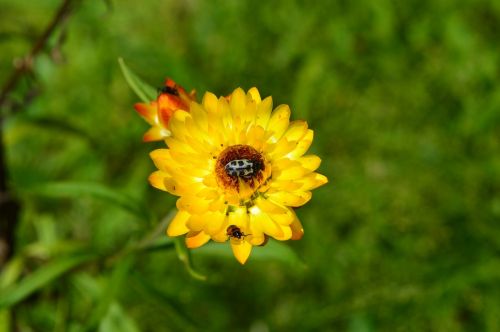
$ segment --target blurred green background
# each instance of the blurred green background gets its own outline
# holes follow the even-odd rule
[[[500,2],[483,0],[337,1],[169,1],[77,1],[72,12],[50,38],[45,52],[36,57],[32,73],[25,75],[9,96],[11,103],[2,109],[5,148],[11,189],[22,205],[15,231],[14,254],[0,273],[0,330],[11,331],[421,331],[500,331],[500,54]],[[306,231],[303,240],[255,249],[246,266],[240,266],[225,246],[211,246],[191,252],[195,270],[207,276],[206,282],[191,277],[158,223],[175,207],[175,198],[148,185],[146,176],[155,169],[147,153],[162,144],[145,144],[140,141],[147,127],[131,107],[138,100],[121,75],[117,57],[123,57],[130,68],[148,83],[160,87],[167,75],[200,96],[207,90],[224,96],[240,85],[244,90],[256,85],[264,96],[273,95],[274,104],[290,104],[293,119],[306,119],[316,135],[311,151],[323,159],[320,170],[331,182],[315,191],[311,202],[297,211]],[[28,1],[0,0],[0,85],[7,80],[14,59],[25,55],[53,17],[62,1],[50,0]]]

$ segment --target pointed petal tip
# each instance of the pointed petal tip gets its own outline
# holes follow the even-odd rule
[[[180,210],[182,211],[178,211],[176,215],[172,220],[168,226],[166,232],[167,235],[171,237],[175,237],[187,233],[189,230],[186,225],[186,223],[190,216],[190,214],[185,211]]]
[[[152,124],[155,122],[156,111],[156,107],[152,105],[144,103],[137,103],[133,105],[135,110],[147,123]]]
[[[328,183],[329,181],[329,179],[324,175],[317,173],[317,179],[319,183],[319,186],[321,186]]]
[[[159,171],[155,171],[149,175],[148,180],[151,186],[161,190],[166,191],[165,184],[164,186],[165,175],[163,172]]]
[[[291,240],[299,240],[303,237],[304,233],[303,227],[295,212],[292,214],[294,215],[294,219],[290,226],[292,233]]]
[[[256,102],[259,103],[262,101],[261,98],[260,94],[257,88],[255,87],[251,87],[253,88],[249,89],[247,94]]]
[[[252,247],[253,246],[249,243],[245,241],[233,240],[232,238],[231,243],[231,247],[234,255],[240,264],[244,265],[248,259],[250,255]]]

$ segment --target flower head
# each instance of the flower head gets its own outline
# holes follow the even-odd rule
[[[161,140],[167,137],[171,134],[168,128],[168,123],[174,112],[178,110],[189,111],[189,104],[195,97],[195,93],[194,89],[189,95],[182,87],[178,85],[171,79],[167,79],[164,86],[159,89],[158,99],[149,103],[138,103],[133,106],[136,110],[152,127],[147,131],[143,137],[143,141],[148,142]]]
[[[319,157],[305,154],[313,140],[313,131],[309,129],[305,121],[290,121],[290,108],[286,105],[279,105],[273,112],[271,96],[262,100],[257,88],[252,88],[246,93],[238,87],[230,96],[217,98],[213,93],[206,93],[201,104],[192,100],[192,95],[179,93],[185,97],[174,100],[183,105],[169,108],[183,111],[168,112],[163,110],[160,100],[156,101],[158,121],[148,121],[153,125],[151,137],[164,138],[168,148],[152,151],[151,156],[158,170],[150,175],[150,183],[155,187],[180,197],[177,201],[178,212],[167,229],[168,236],[178,236],[186,234],[186,243],[189,248],[196,248],[211,240],[218,242],[230,242],[234,255],[240,263],[245,264],[253,246],[265,245],[269,237],[279,240],[300,239],[303,234],[303,228],[293,209],[303,205],[311,199],[311,190],[326,183],[328,178],[315,172],[321,161]],[[168,114],[167,120],[163,121],[163,113]],[[169,100],[174,98],[167,92]],[[168,129],[168,134],[160,132]],[[159,134],[156,128],[161,128]]]

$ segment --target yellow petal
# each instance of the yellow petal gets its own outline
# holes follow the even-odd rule
[[[314,189],[322,185],[327,183],[328,181],[327,177],[321,174],[317,173],[314,172],[305,176],[300,182],[302,184],[300,189],[306,191]],[[283,190],[285,190],[284,187]]]
[[[228,216],[228,224],[230,225],[234,225],[240,228],[244,233],[248,228],[248,215],[246,211],[246,208],[242,207],[237,207],[234,211],[230,212]]]
[[[313,171],[317,169],[320,165],[321,164],[321,160],[318,156],[314,155],[307,155],[309,156],[304,156],[297,159],[301,164],[302,166],[303,167],[311,171]]]
[[[259,246],[264,245],[262,244],[266,241],[266,237],[264,234],[260,237],[254,236],[253,235],[249,236],[247,240],[251,245],[255,246]]]
[[[222,231],[225,235],[226,230],[229,225],[227,225],[226,220],[226,215],[223,213],[213,212],[209,214],[208,214],[206,222],[204,226],[204,230],[205,232],[213,237],[217,234],[221,233]],[[224,237],[227,239],[227,236]]]
[[[309,148],[312,143],[314,134],[312,130],[308,129],[307,133],[306,134],[297,144],[296,148],[287,155],[288,158],[294,159],[299,157],[305,154]]]
[[[291,208],[286,208],[286,213],[282,213],[276,214],[268,213],[269,217],[277,223],[281,225],[287,226],[291,224],[292,223],[294,218],[293,209]]]
[[[209,127],[207,133],[210,137],[212,141],[212,148],[216,151],[220,148],[220,144],[226,143],[224,127],[222,123],[222,120],[219,114],[214,114],[208,113],[208,119]]]
[[[279,140],[287,128],[289,124],[290,113],[290,109],[288,105],[279,105],[272,114],[267,127],[267,130],[273,133],[270,139],[271,143],[273,143]]]
[[[231,239],[231,242],[230,240],[232,250],[235,257],[242,265],[246,262],[250,254],[252,249],[252,245],[248,242],[244,240],[237,240]]]
[[[209,205],[209,210],[213,212],[220,213],[225,213],[227,207],[227,203],[223,194],[219,194],[219,198],[215,200],[212,200]]]
[[[148,142],[161,140],[171,135],[171,132],[165,128],[160,127],[156,125],[152,127],[144,134],[143,139],[144,142]]]
[[[206,92],[203,97],[202,102],[203,105],[206,110],[210,113],[216,113],[218,109],[218,99],[213,93],[207,92]]]
[[[246,133],[247,139],[247,144],[251,146],[257,150],[261,150],[262,147],[265,141],[265,131],[263,127],[257,125],[253,125],[255,126],[250,127],[247,134]]]
[[[246,110],[246,101],[247,101],[245,93],[241,88],[236,88],[231,95],[230,104],[231,111],[233,115],[233,117],[237,117],[239,116],[241,117]]]
[[[194,161],[189,163],[181,162],[177,160],[184,161],[184,157],[177,155],[172,155],[173,150],[167,149],[158,149],[151,152],[150,155],[157,168],[167,173],[171,176],[175,176],[180,175],[184,177],[187,175],[198,177],[202,177],[209,172],[207,160],[205,159],[205,163],[199,160],[194,162],[196,156],[188,158]],[[187,181],[192,182],[190,179],[186,179]]]
[[[163,183],[167,191],[172,194],[178,196],[184,195],[188,193],[189,192],[189,188],[187,188],[179,183],[174,178],[170,177],[165,177]]]
[[[247,99],[246,97],[246,102],[245,109],[241,115],[242,123],[243,121],[243,126],[242,128],[248,127],[248,125],[252,124],[253,126],[257,111],[257,104],[254,100],[249,97]]]
[[[224,140],[227,144],[231,145],[235,144],[235,138],[234,140],[236,126],[233,123],[233,117],[231,113],[231,110],[227,101],[225,98],[221,97],[218,101],[218,109],[220,113],[220,117],[222,125],[221,132],[224,136]]]
[[[290,226],[292,233],[291,239],[293,240],[297,240],[301,239],[304,233],[304,231],[301,223],[294,212],[293,211],[294,217],[294,219]]]
[[[271,219],[267,213],[258,210],[252,209],[253,210],[250,216],[251,221],[254,229],[258,230],[260,229],[264,233],[273,237],[280,237],[284,236],[283,230],[280,225],[278,225],[275,221]]]
[[[266,97],[261,103],[257,105],[257,111],[255,119],[255,124],[260,126],[264,128],[267,128],[269,120],[271,115],[273,102],[272,101],[272,97]]]
[[[172,133],[172,136],[180,140],[184,140],[185,134],[186,136],[185,124],[186,118],[191,116],[188,112],[180,111],[178,112],[174,112],[172,117],[170,119],[168,125],[169,129]]]
[[[302,120],[296,120],[291,122],[287,130],[284,135],[289,141],[299,141],[300,139],[306,135],[308,127],[307,122]]]
[[[247,237],[245,239],[253,245],[261,245],[265,242],[266,238],[259,224],[258,226],[253,220],[253,216],[251,213],[249,217],[250,218],[249,229],[249,233]]]
[[[196,193],[196,196],[202,198],[200,199],[212,200],[216,200],[220,195],[219,191],[215,188],[207,187],[203,188],[203,189]]]
[[[149,176],[148,180],[152,186],[158,189],[165,191],[167,191],[167,190],[164,183],[165,178],[169,177],[170,176],[166,173],[162,171],[155,171]]]
[[[224,228],[224,229],[219,232],[215,234],[211,235],[212,240],[213,240],[220,243],[226,242],[229,238],[227,235],[227,230],[226,232],[227,227]]]
[[[251,98],[253,100],[258,104],[261,102],[261,97],[259,92],[257,88],[253,87],[247,92],[247,96]]]
[[[284,207],[278,204],[276,204],[268,200],[261,197],[260,197],[255,200],[256,207],[257,207],[265,213],[272,214],[283,214],[287,213],[287,208]],[[249,210],[252,211],[253,207]]]
[[[154,163],[157,168],[163,171],[167,171],[166,166],[172,163],[173,162],[172,158],[168,149],[155,149],[157,150],[153,150],[150,154],[150,156]]]
[[[197,248],[203,245],[209,241],[210,240],[210,236],[206,234],[202,231],[201,232],[197,232],[191,231],[186,235],[185,242],[187,247],[193,249],[193,248]]]
[[[301,192],[295,192],[291,193],[291,192],[280,191],[278,192],[268,194],[269,199],[279,204],[287,206],[298,207],[303,205],[307,203],[311,199],[312,195],[311,191]]]
[[[273,170],[285,170],[293,167],[300,166],[300,164],[298,161],[287,158],[280,158],[282,159],[278,159],[272,160],[272,166]]]
[[[176,138],[172,136],[165,138],[165,142],[170,149],[172,156],[174,151],[182,151],[183,153],[187,153],[191,154],[192,153],[196,154],[198,152],[197,151],[193,149],[191,145]]]
[[[190,214],[185,211],[181,210],[180,210],[173,219],[169,225],[167,229],[167,235],[170,236],[178,236],[187,233],[189,230],[186,225],[186,223],[190,216]]]
[[[281,229],[281,234],[280,234],[276,236],[272,236],[276,239],[280,241],[284,241],[289,240],[292,236],[292,231],[289,225],[280,225]]]
[[[286,155],[295,149],[297,145],[297,143],[293,141],[288,141],[287,138],[283,137],[276,143],[274,144],[266,144],[266,151],[268,152],[271,159],[278,159]]]
[[[298,190],[303,188],[305,184],[295,180],[287,180],[281,181],[273,180],[272,182],[271,180],[270,188],[275,191],[287,191],[289,192]]]
[[[305,175],[309,173],[310,171],[306,169],[301,166],[293,166],[285,168],[279,169],[272,168],[272,178],[277,180],[280,181],[300,179]]]
[[[168,191],[173,193],[175,192],[182,193],[182,196],[195,196],[197,193],[206,188],[206,185],[199,179],[197,179],[191,176],[186,176],[176,173],[173,177],[176,181],[171,183],[167,180],[165,180],[165,185]]]
[[[208,218],[208,214],[204,214],[200,215],[196,214],[197,215],[191,215],[188,220],[187,219],[186,225],[190,230],[198,232],[202,230],[203,230]]]
[[[208,211],[210,201],[203,200],[198,197],[189,195],[186,195],[181,197],[177,200],[176,205],[179,210],[185,210],[190,213],[193,214],[202,214]]]

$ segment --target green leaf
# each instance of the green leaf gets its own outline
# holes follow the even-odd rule
[[[270,240],[266,245],[261,247],[259,246],[253,247],[249,260],[250,261],[269,261],[273,260],[282,262],[294,267],[306,268],[304,263],[289,246],[281,242]],[[229,244],[223,244],[211,242],[195,250],[196,254],[208,255],[234,258]]]
[[[177,293],[170,294],[163,289],[156,286],[151,280],[151,276],[145,275],[136,270],[137,271],[132,272],[132,277],[131,284],[135,288],[138,286],[137,290],[140,290],[142,298],[149,300],[147,301],[153,300],[164,310],[169,312],[169,319],[173,325],[170,326],[171,330],[175,331],[176,327],[182,327],[184,331],[200,330],[199,320],[191,318],[189,310],[185,310],[184,306]]]
[[[108,312],[104,317],[99,326],[98,332],[138,332],[140,331],[133,319],[123,311],[122,307],[115,301],[109,308]]]
[[[11,311],[6,309],[2,310],[0,308],[0,331],[9,331],[13,330],[11,327],[11,320],[12,322],[11,315]]]
[[[51,183],[46,183],[23,189],[28,193],[48,197],[54,197],[58,198],[63,197],[79,197],[83,195],[89,195],[98,198],[123,209],[138,217],[140,219],[152,220],[152,216],[143,203],[127,195],[116,191],[100,184],[95,183],[77,182],[53,182]]]
[[[91,316],[87,319],[88,323],[88,330],[95,331],[95,327],[100,323],[102,327],[102,322],[108,320],[113,305],[116,305],[115,300],[118,296],[120,290],[126,289],[126,282],[135,260],[133,256],[129,256],[119,260],[117,264],[115,265],[111,274],[107,279],[107,283],[101,294],[97,305],[93,311]]]
[[[0,290],[3,289],[12,284],[19,278],[24,268],[24,259],[22,256],[18,255],[9,260],[3,267],[1,271],[0,278]]]
[[[90,144],[94,148],[99,148],[99,144],[89,133],[75,125],[62,118],[57,118],[46,116],[27,114],[20,114],[19,118],[24,121],[25,124],[48,132],[56,132],[60,134],[60,135],[65,134],[74,136],[84,140]]]
[[[126,80],[129,85],[136,94],[142,101],[147,103],[151,101],[156,100],[157,96],[156,89],[144,82],[128,68],[123,59],[124,58],[118,58],[119,65]]]
[[[206,276],[203,275],[198,272],[193,268],[190,253],[188,249],[186,247],[184,243],[184,239],[181,237],[175,237],[174,240],[175,246],[179,260],[183,262],[188,272],[193,278],[204,281],[206,280]]]
[[[96,255],[84,254],[67,257],[61,257],[41,267],[23,279],[18,283],[14,284],[3,290],[0,296],[0,308],[9,307],[17,303],[58,277],[77,266],[96,258]]]

